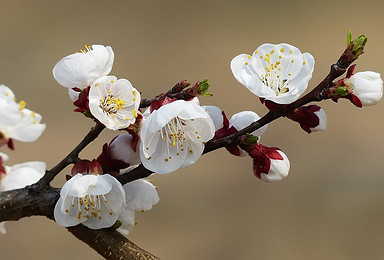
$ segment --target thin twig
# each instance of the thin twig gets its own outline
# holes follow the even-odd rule
[[[72,163],[76,163],[79,159],[78,156],[81,151],[89,144],[93,141],[95,140],[105,127],[103,124],[97,123],[96,124],[89,132],[79,144],[60,162],[50,170],[46,172],[46,174],[34,185],[39,187],[43,187],[47,185],[53,180],[55,176],[59,173],[67,166]]]

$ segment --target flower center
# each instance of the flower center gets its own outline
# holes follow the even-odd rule
[[[265,73],[261,78],[261,82],[262,80],[263,84],[269,87],[276,92],[276,97],[277,95],[285,93],[289,91],[288,85],[289,81],[286,76],[287,76],[287,75],[282,75],[283,71],[281,64],[281,56],[279,56],[279,60],[274,63],[271,62],[270,55],[269,53],[266,53],[264,59],[267,63],[267,66],[263,69],[265,69]],[[292,59],[286,71],[288,71],[290,66],[295,61],[293,60]],[[289,72],[288,75],[288,76],[292,76]]]
[[[111,116],[113,116],[121,109],[125,109],[124,105],[126,104],[125,100],[121,100],[121,98],[120,97],[116,98],[115,99],[113,95],[109,94],[103,99],[101,101],[99,107],[106,113]],[[108,91],[108,93],[112,92],[110,91]]]
[[[186,142],[186,135],[185,128],[187,124],[186,120],[180,119],[179,117],[175,117],[165,126],[161,129],[161,138],[167,142],[167,153],[168,157],[164,159],[167,161],[172,158],[171,157],[169,151],[169,145],[176,147],[176,155],[179,155],[179,153],[184,151],[185,147],[184,146],[184,142]]]
[[[83,218],[90,219],[92,216],[100,220],[102,219],[102,211],[107,209],[109,211],[109,215],[113,215],[113,213],[111,209],[108,204],[108,202],[104,195],[100,195],[87,195],[84,197],[73,197],[71,207],[76,210],[77,208],[77,217],[79,220]],[[69,214],[71,217],[70,209],[66,209],[65,212]]]

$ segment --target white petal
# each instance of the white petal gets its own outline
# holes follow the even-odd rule
[[[111,216],[110,214],[105,206],[102,206],[101,211],[101,219],[93,217],[92,217],[81,223],[85,226],[86,226],[91,229],[99,229],[111,227],[117,220],[119,214],[113,213]]]
[[[254,74],[248,69],[248,65],[245,64],[248,63],[249,65],[250,59],[247,57],[250,55],[245,54],[241,54],[233,58],[230,64],[231,69],[234,76],[238,82],[244,85],[246,85],[246,83],[250,81],[250,79]]]
[[[258,121],[260,118],[255,112],[251,111],[241,111],[241,112],[234,114],[229,121],[230,125],[230,126],[234,126],[238,131],[248,126],[252,123]],[[267,125],[264,126],[251,133],[252,134],[259,137],[267,130]]]
[[[72,89],[73,88],[68,88],[68,94],[72,102],[74,102],[78,100],[80,94],[81,93]]]
[[[26,187],[24,186],[30,185],[36,182],[45,174],[45,170],[46,166],[44,162],[32,161],[33,162],[28,162],[15,165],[11,167],[7,167],[7,171],[5,175],[1,181],[0,191],[4,191],[16,189]]]
[[[53,69],[53,73],[54,77],[58,82],[61,85],[68,88],[72,88],[77,87],[82,89],[88,86],[97,79],[108,74],[111,71],[114,58],[113,50],[109,46],[105,47],[101,45],[93,45],[94,50],[90,50],[86,53],[75,53],[65,57],[58,62]]]
[[[5,227],[5,221],[1,222],[0,223],[0,233],[5,234],[7,233]]]
[[[129,163],[131,165],[135,165],[140,164],[141,160],[140,159],[139,153],[137,153],[133,151],[131,143],[133,138],[132,135],[127,133],[128,134],[122,134],[118,136],[111,142],[110,147],[110,155],[112,159],[124,161],[125,163]]]
[[[22,116],[19,110],[19,106],[18,105],[14,100],[10,100],[7,98],[4,98],[0,99],[0,131],[4,133],[10,132],[9,131],[9,129],[16,125],[20,122]]]
[[[2,84],[0,86],[0,97],[1,99],[6,98],[12,100],[14,100],[15,96],[12,90],[8,87]]]
[[[89,56],[83,53],[74,53],[62,59],[57,63],[53,69],[53,75],[57,82],[61,85],[68,88],[74,88],[76,87],[82,89],[90,85],[95,78],[95,67],[94,60]]]
[[[132,231],[135,224],[135,212],[132,210],[128,208],[125,208],[120,214],[118,218],[122,223],[122,224],[117,230],[122,233],[126,235],[128,235],[130,231]]]
[[[92,50],[88,52],[87,51],[87,55],[91,56],[94,60],[96,67],[97,70],[100,75],[101,76],[97,76],[97,78],[108,75],[111,71],[114,60],[114,53],[111,47],[109,46],[104,47],[103,45],[92,45]]]
[[[215,131],[216,131],[222,127],[223,123],[223,118],[222,111],[219,107],[215,106],[202,106],[202,107],[208,114],[211,118],[215,127]]]
[[[363,72],[359,72],[351,76],[349,80],[352,85],[353,90],[353,94],[357,96],[360,100],[363,106],[367,106],[376,104],[381,100],[383,92],[383,82],[379,73],[368,71]]]
[[[162,106],[157,110],[153,111],[151,114],[147,119],[147,120],[151,119],[153,120],[148,121],[148,123],[145,120],[144,124],[148,124],[148,130],[146,131],[152,132],[152,133],[157,131],[164,127],[170,120],[178,116],[184,108],[187,103],[187,101],[182,100],[178,100],[171,103]]]
[[[60,225],[66,227],[79,225],[78,224],[82,222],[80,221],[82,220],[77,217],[77,214],[71,216],[68,213],[62,212],[62,207],[63,199],[60,197],[55,206],[54,211],[54,217],[56,222]]]
[[[143,152],[144,148],[140,149],[140,156],[144,167],[156,173],[164,174],[165,173],[169,173],[178,169],[181,167],[187,155],[187,149],[184,149],[184,151],[180,151],[175,147],[167,144],[168,140],[162,140],[160,137],[160,141],[155,145],[156,149],[154,153],[153,153],[151,157],[145,157],[145,154]]]
[[[155,186],[149,182],[145,180],[139,180],[133,181],[128,183],[123,186],[126,196],[127,205],[126,207],[130,209],[135,211],[150,210],[152,206],[158,203],[159,199],[158,193]]]
[[[34,112],[28,109],[23,109],[21,118],[18,124],[11,127],[9,131],[9,137],[20,141],[27,142],[33,142],[39,138],[46,128],[46,124],[41,124],[40,122],[42,118],[40,114]]]
[[[316,114],[318,116],[319,120],[319,125],[313,128],[310,128],[311,132],[323,131],[326,130],[327,124],[327,116],[324,110],[322,109],[319,110],[313,113]]]

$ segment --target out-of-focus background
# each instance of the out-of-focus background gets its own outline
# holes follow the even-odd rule
[[[211,81],[212,98],[200,98],[203,105],[213,104],[222,108],[229,116],[243,110],[254,110],[261,116],[267,111],[251,93],[234,79],[228,65],[232,58],[241,53],[250,53],[263,43],[289,43],[314,56],[316,61],[315,70],[309,88],[314,87],[328,73],[330,64],[336,61],[346,46],[346,30],[351,29],[354,36],[365,34],[369,37],[366,52],[358,61],[357,71],[371,70],[383,73],[383,1],[249,1],[242,0],[230,1],[156,1],[152,0],[136,1],[2,1],[0,11],[0,82],[11,87],[19,100],[26,100],[28,108],[41,113],[48,128],[40,139],[33,143],[15,142],[16,150],[0,149],[11,157],[10,164],[34,160],[45,161],[50,169],[77,144],[93,125],[92,121],[75,112],[65,90],[52,77],[52,68],[59,59],[82,48],[86,44],[111,45],[115,53],[115,60],[111,75],[129,79],[146,99],[167,90],[177,82],[186,79],[193,82],[207,78]],[[384,259],[384,230],[383,117],[384,102],[373,107],[359,109],[342,99],[338,104],[328,101],[321,104],[328,116],[328,131],[307,135],[297,124],[286,119],[281,119],[271,124],[261,140],[266,146],[278,146],[289,156],[291,168],[288,178],[277,184],[264,183],[253,176],[251,159],[233,157],[223,149],[203,156],[193,167],[153,178],[159,187],[160,201],[151,211],[137,214],[138,224],[128,238],[163,259]],[[0,259],[102,259],[99,255],[71,235],[66,229],[43,217],[33,217],[6,223],[8,233],[0,236]],[[117,133],[105,130],[97,142],[93,143],[80,155],[84,158],[94,159],[100,153],[102,144],[111,140]],[[55,187],[63,184],[68,168],[54,180]]]

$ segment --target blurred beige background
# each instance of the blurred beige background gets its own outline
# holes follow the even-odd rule
[[[11,156],[10,164],[33,160],[43,160],[51,168],[76,145],[94,123],[75,112],[65,89],[54,80],[51,70],[58,60],[88,44],[98,43],[112,46],[115,53],[115,63],[111,74],[128,79],[148,98],[168,89],[180,80],[187,79],[193,82],[207,78],[211,81],[212,98],[201,98],[201,104],[217,104],[229,115],[244,110],[253,110],[262,116],[266,111],[257,98],[236,82],[229,68],[229,61],[239,53],[250,53],[264,42],[276,43],[287,42],[314,56],[316,61],[314,75],[309,87],[314,87],[328,72],[330,64],[338,59],[346,44],[346,30],[351,29],[354,35],[366,34],[369,38],[366,52],[358,62],[357,71],[371,70],[383,73],[383,1],[248,1],[244,0],[228,1],[88,1],[0,1],[0,82],[11,87],[19,100],[26,100],[29,108],[42,114],[48,129],[36,143],[15,142],[16,150],[10,151],[3,147],[0,152],[7,152]],[[139,224],[128,237],[137,244],[164,259],[384,259],[384,207],[383,142],[384,120],[382,114],[384,102],[374,107],[359,109],[343,99],[338,105],[330,101],[321,104],[328,114],[328,128],[326,132],[308,135],[295,123],[282,119],[272,123],[262,138],[262,144],[280,147],[290,158],[291,170],[288,178],[277,184],[263,183],[253,176],[251,158],[237,158],[222,150],[204,156],[192,167],[171,174],[153,177],[159,187],[160,201],[151,211],[136,214]],[[42,217],[33,217],[6,223],[8,234],[0,237],[0,259],[101,259],[101,257],[54,222]],[[116,133],[105,131],[98,140],[82,153],[82,157],[92,159],[100,153],[102,144],[109,141]],[[65,175],[64,171],[55,181],[56,186],[62,185]]]

